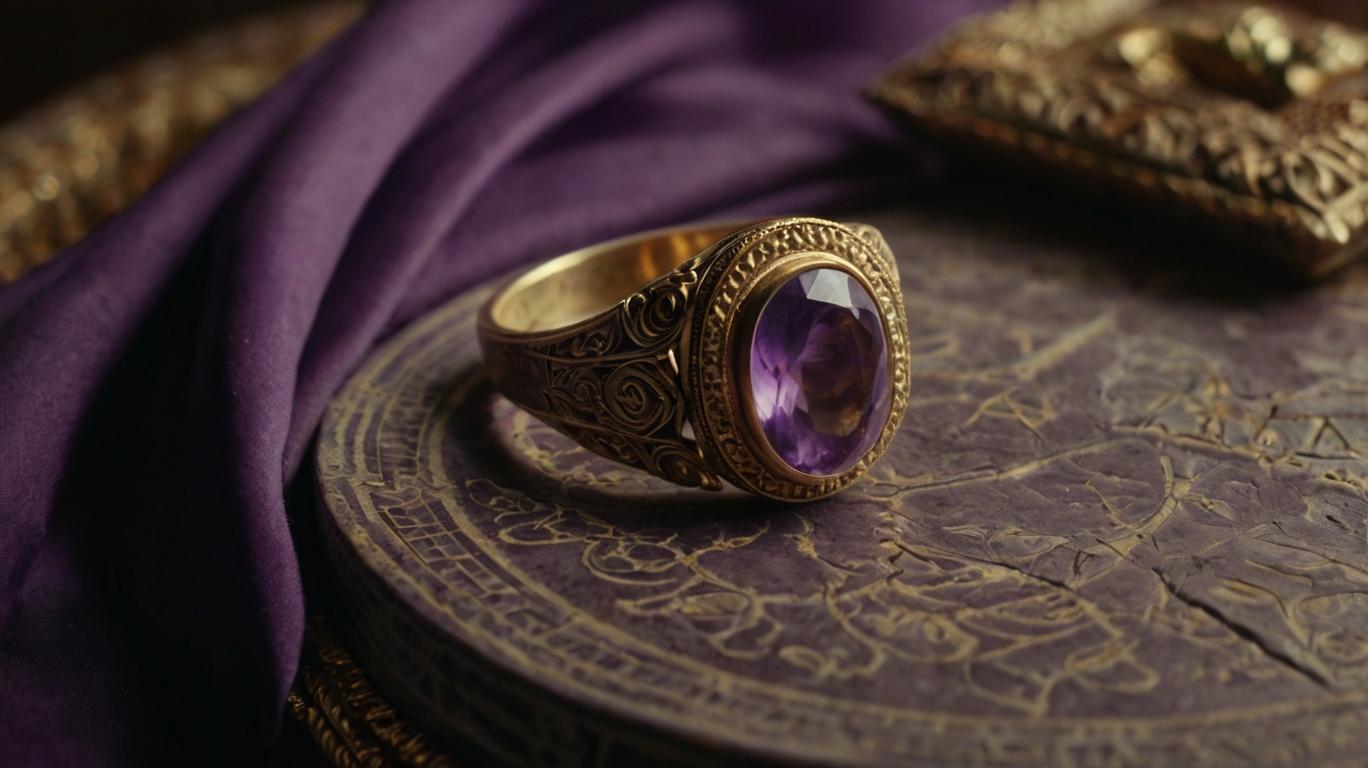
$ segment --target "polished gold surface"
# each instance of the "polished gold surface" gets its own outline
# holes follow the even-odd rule
[[[790,218],[747,224],[710,224],[644,233],[560,256],[518,277],[492,297],[480,316],[479,335],[492,380],[509,399],[599,454],[685,486],[721,490],[723,478],[742,489],[779,500],[807,500],[836,493],[865,472],[888,445],[907,400],[906,321],[893,258],[876,229],[815,219]],[[854,467],[835,476],[813,476],[792,469],[770,448],[755,417],[743,361],[760,310],[775,287],[801,271],[821,265],[854,274],[878,305],[887,343],[893,407],[876,444]]]
[[[692,228],[673,228],[623,238],[576,251],[551,260],[519,276],[490,305],[490,321],[500,329],[522,334],[565,329],[613,307],[634,294],[637,290],[678,269],[680,265],[744,226],[739,223],[704,225]]]

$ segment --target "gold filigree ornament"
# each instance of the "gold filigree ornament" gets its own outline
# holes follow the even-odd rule
[[[1368,30],[1356,29],[1288,7],[1237,2],[1180,3],[1167,0],[1021,0],[996,13],[969,18],[931,48],[896,65],[872,85],[869,95],[914,129],[950,145],[1011,162],[1087,188],[1120,192],[1135,207],[1184,221],[1308,278],[1340,268],[1368,249]]]
[[[599,245],[558,257],[512,280],[485,304],[479,323],[480,342],[492,380],[509,399],[595,453],[684,486],[719,490],[724,479],[741,489],[778,500],[801,501],[835,494],[864,474],[893,438],[908,400],[909,366],[906,319],[893,254],[875,228],[811,218],[787,218],[748,224],[707,225],[650,232]],[[778,361],[752,357],[757,344],[783,350]],[[791,336],[774,342],[766,327]]]

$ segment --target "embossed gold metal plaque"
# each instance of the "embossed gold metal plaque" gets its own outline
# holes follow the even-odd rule
[[[1128,193],[1135,201],[1205,226],[1243,247],[1313,277],[1335,268],[1364,251],[1368,198],[1368,33],[1280,6],[1234,2],[1182,3],[1147,0],[1043,0],[1015,4],[1000,12],[968,20],[927,53],[898,65],[872,86],[873,97],[927,133],[961,147],[997,152],[1039,170]]]

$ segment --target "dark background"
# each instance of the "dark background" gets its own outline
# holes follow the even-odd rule
[[[0,0],[0,122],[5,121],[32,105],[89,76],[198,31],[210,29],[227,20],[302,4],[295,0]]]
[[[302,0],[0,0],[0,123],[37,102],[90,75],[131,59],[142,53],[234,18],[305,4]],[[1322,15],[1368,27],[1368,3],[1363,0],[1294,0],[1293,4]],[[1249,5],[1262,4],[1256,0],[1247,0]],[[1278,5],[1275,0],[1263,4]]]

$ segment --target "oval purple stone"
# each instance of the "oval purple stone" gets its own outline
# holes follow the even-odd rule
[[[837,475],[857,463],[877,440],[890,414],[891,394],[884,329],[874,301],[857,278],[833,268],[816,268],[798,274],[782,285],[767,302],[758,319],[750,351],[750,378],[754,407],[767,440],[776,453],[795,470],[814,475]]]

